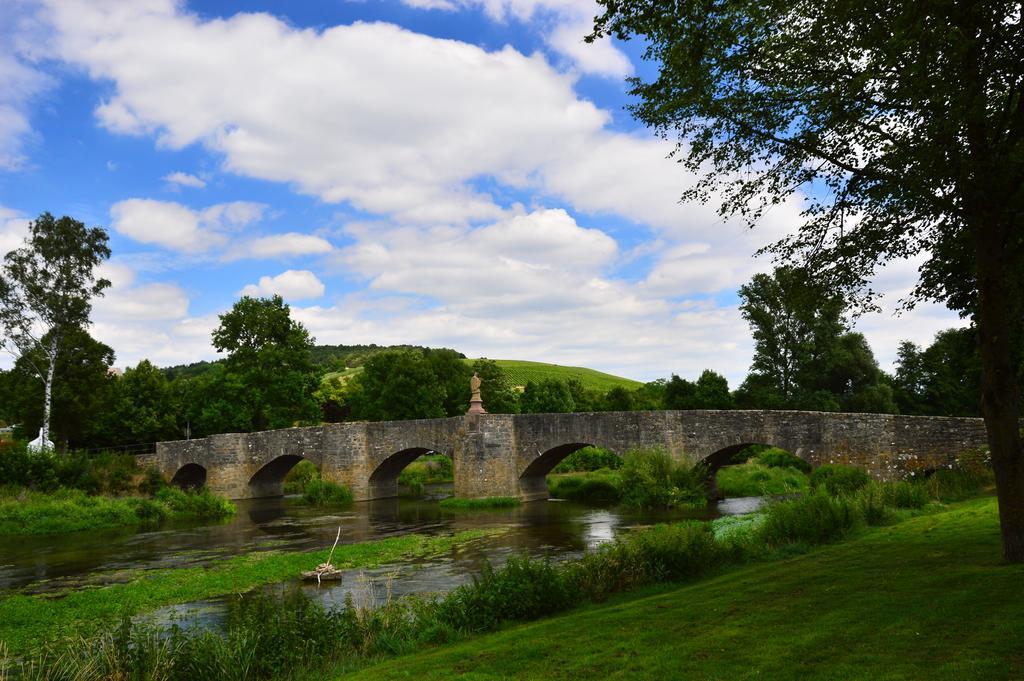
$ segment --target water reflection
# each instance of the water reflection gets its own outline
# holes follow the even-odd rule
[[[475,543],[470,550],[456,551],[446,561],[402,567],[393,585],[396,593],[446,590],[479,568],[482,560],[500,562],[513,553],[524,551],[533,555],[571,556],[610,540],[628,528],[687,518],[709,519],[722,515],[752,512],[761,502],[756,498],[727,500],[695,512],[646,512],[617,508],[596,508],[558,501],[531,502],[515,508],[466,513],[442,512],[435,499],[451,494],[451,485],[428,486],[428,499],[399,498],[360,503],[343,512],[312,509],[287,498],[239,501],[239,513],[226,524],[166,527],[158,530],[93,532],[55,537],[21,537],[0,541],[0,589],[30,593],[131,579],[140,570],[201,565],[217,559],[263,550],[299,550],[329,547],[340,525],[344,544],[416,532],[429,534],[493,527],[508,528],[496,537]],[[347,576],[342,590],[321,589],[332,602],[351,592],[354,598],[369,597],[369,591],[358,586],[357,575]],[[386,571],[370,571],[366,576],[378,581]]]

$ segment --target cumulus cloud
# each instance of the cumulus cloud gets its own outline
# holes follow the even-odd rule
[[[25,218],[17,211],[0,205],[0,259],[9,252],[21,247],[28,234],[29,219]]]
[[[589,44],[584,43],[584,37],[593,31],[593,18],[601,13],[597,4],[591,0],[402,0],[406,5],[420,9],[454,11],[462,9],[480,9],[495,21],[504,22],[511,18],[524,22],[534,21],[540,23],[549,48],[568,60],[583,72],[620,79],[633,74],[632,62],[609,40],[602,40]]]
[[[70,1],[51,4],[50,16],[57,30],[59,50],[66,60],[86,66],[95,78],[113,82],[112,95],[95,112],[101,124],[116,133],[156,135],[160,145],[176,149],[198,142],[224,155],[224,167],[239,174],[289,183],[328,202],[346,201],[363,210],[418,222],[492,220],[505,213],[487,193],[473,189],[473,179],[494,176],[507,183],[527,185],[539,165],[559,158],[567,142],[599,133],[610,115],[574,94],[572,77],[556,70],[540,56],[525,56],[509,47],[492,53],[470,44],[420,35],[392,25],[359,23],[320,31],[298,30],[266,14],[240,14],[226,20],[206,21],[185,12],[172,0],[154,0],[144,3]],[[189,45],[189,49],[154,49],[154,45]]]
[[[266,205],[247,202],[234,202],[216,205],[197,211],[179,203],[149,199],[133,198],[115,203],[111,208],[112,228],[136,241],[186,253],[200,253],[227,244],[230,230],[246,226],[260,219],[266,209]]]
[[[239,294],[255,297],[262,297],[274,295],[279,295],[286,299],[295,300],[318,298],[324,294],[325,286],[313,273],[307,270],[288,270],[274,277],[266,276],[261,277],[258,284],[250,284],[244,287]]]
[[[751,261],[752,252],[800,223],[798,199],[776,207],[753,233],[721,220],[710,206],[681,205],[677,197],[691,178],[666,156],[674,146],[642,132],[630,134],[610,129],[611,113],[576,95],[578,71],[622,74],[629,66],[613,44],[582,46],[583,23],[597,12],[589,0],[405,0],[406,4],[442,10],[481,9],[498,21],[529,21],[573,67],[509,48],[493,51],[456,41],[438,39],[379,22],[318,29],[299,29],[267,14],[240,14],[224,19],[205,19],[174,0],[63,0],[48,3],[58,54],[106,85],[107,97],[95,111],[99,124],[116,133],[155,136],[158,146],[177,150],[196,143],[219,155],[228,172],[284,183],[329,203],[346,203],[371,217],[344,230],[350,242],[338,251],[322,236],[297,232],[266,235],[236,233],[262,216],[259,205],[221,204],[199,211],[176,203],[131,199],[116,205],[114,228],[138,241],[188,253],[213,253],[223,260],[320,256],[367,285],[367,291],[327,307],[293,308],[323,341],[410,342],[453,345],[471,354],[503,355],[593,365],[642,378],[714,367],[735,378],[745,372],[750,350],[749,333],[734,306],[696,305],[691,300],[730,291],[770,263]],[[208,343],[209,319],[184,316],[165,328],[161,342]],[[611,234],[586,226],[590,215],[617,216],[634,237],[624,254]],[[628,280],[616,275],[621,264],[641,258],[651,265]],[[500,199],[505,193],[534,197],[529,212]]]
[[[202,188],[206,187],[206,182],[197,176],[183,172],[177,171],[164,176],[164,180],[172,185],[183,187]]]
[[[37,19],[34,7],[31,3],[20,0],[10,0],[3,7],[4,18],[0,23],[0,170],[12,171],[21,168],[26,160],[24,150],[25,143],[33,137],[30,115],[31,106],[40,96],[54,85],[54,80],[42,72],[36,64],[39,57],[38,46],[44,42],[41,38],[47,30]]]
[[[294,232],[290,232],[249,239],[239,240],[231,246],[224,256],[225,260],[230,261],[248,258],[260,259],[273,258],[284,258],[311,255],[320,255],[330,253],[333,249],[332,245],[324,238],[312,235]]]

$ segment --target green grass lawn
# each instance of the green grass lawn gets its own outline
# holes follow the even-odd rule
[[[954,505],[949,510],[870,530],[850,540],[790,558],[738,568],[717,577],[684,586],[623,595],[603,605],[387,661],[341,678],[366,679],[685,679],[743,679],[984,680],[1024,678],[1024,567],[1002,565],[995,499],[989,498]]]

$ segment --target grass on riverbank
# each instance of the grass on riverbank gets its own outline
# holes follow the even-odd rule
[[[220,561],[208,566],[146,571],[130,582],[98,588],[69,591],[60,597],[14,594],[0,600],[0,641],[6,643],[9,653],[15,655],[30,651],[42,641],[52,641],[72,634],[84,636],[110,628],[119,618],[163,606],[243,592],[257,586],[296,578],[302,570],[308,570],[326,560],[328,551],[273,553],[256,553]],[[456,546],[502,532],[498,530],[473,530],[445,536],[408,535],[369,542],[337,546],[332,563],[342,569],[377,567],[382,564],[420,559],[444,554]]]
[[[397,484],[408,489],[410,493],[416,496],[422,494],[423,487],[428,484],[448,483],[453,481],[453,463],[450,457],[440,454],[422,455],[409,464],[402,470],[397,479]]]
[[[237,511],[234,504],[205,490],[198,492],[185,492],[176,488],[163,488],[153,498],[92,496],[80,490],[60,489],[52,493],[36,492],[23,489],[3,488],[0,492],[0,535],[28,535],[51,534],[158,524],[165,520],[217,520],[229,517]]]
[[[514,497],[496,497],[474,498],[450,497],[440,501],[439,505],[441,509],[449,511],[471,511],[508,508],[517,506],[521,503],[519,499]]]
[[[798,470],[788,467],[770,467],[759,464],[755,460],[748,463],[723,467],[716,472],[717,491],[726,498],[790,494],[806,490],[809,486],[808,476]]]
[[[682,587],[654,587],[646,597],[619,596],[613,602],[458,643],[395,658],[343,679],[480,679],[523,678],[794,679],[981,680],[1022,678],[1024,672],[1024,592],[1019,587],[1024,567],[1002,565],[996,502],[988,498],[960,504],[945,511],[870,530],[849,541],[786,559],[752,565]]]

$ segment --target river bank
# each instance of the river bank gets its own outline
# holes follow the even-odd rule
[[[845,541],[786,559],[743,567],[685,586],[662,586],[612,598],[610,602],[446,646],[435,647],[382,662],[338,679],[548,679],[552,678],[765,679],[946,679],[950,681],[1012,679],[1024,677],[1024,592],[1019,587],[1024,568],[1002,564],[996,501],[989,498],[953,504],[946,510],[871,529]]]
[[[626,592],[643,593],[653,585],[685,581],[736,570],[749,563],[771,564],[808,551],[814,545],[852,538],[856,541],[873,526],[884,525],[924,513],[945,513],[941,506],[903,506],[915,498],[892,494],[904,484],[871,485],[847,496],[833,496],[823,490],[807,496],[773,504],[760,514],[743,518],[722,518],[709,524],[694,521],[636,529],[577,557],[554,563],[544,557],[515,556],[496,569],[484,565],[477,578],[437,597],[388,598],[382,603],[345,601],[332,607],[299,590],[254,593],[252,597],[231,600],[221,627],[186,630],[157,623],[124,624],[94,640],[59,641],[33,654],[30,664],[48,668],[64,659],[67,650],[75,650],[76,668],[95,663],[118,670],[141,665],[147,679],[158,669],[169,678],[220,678],[210,664],[246,655],[246,678],[290,678],[306,669],[322,673],[364,665],[380,658],[484,633],[517,622],[575,610]],[[312,657],[294,651],[312,647],[319,651]],[[128,658],[121,651],[134,651]]]
[[[328,550],[290,552],[259,552],[218,561],[203,566],[137,571],[127,582],[97,588],[77,589],[43,595],[13,594],[0,599],[0,640],[7,645],[8,652],[15,655],[30,649],[39,642],[63,638],[71,634],[82,636],[108,629],[122,618],[166,605],[244,592],[260,585],[295,579],[302,570],[310,570],[327,559]],[[340,545],[334,553],[333,565],[345,569],[375,567],[386,563],[419,560],[448,553],[454,548],[500,533],[499,528],[464,531],[449,535],[429,536],[412,534],[368,542]]]

